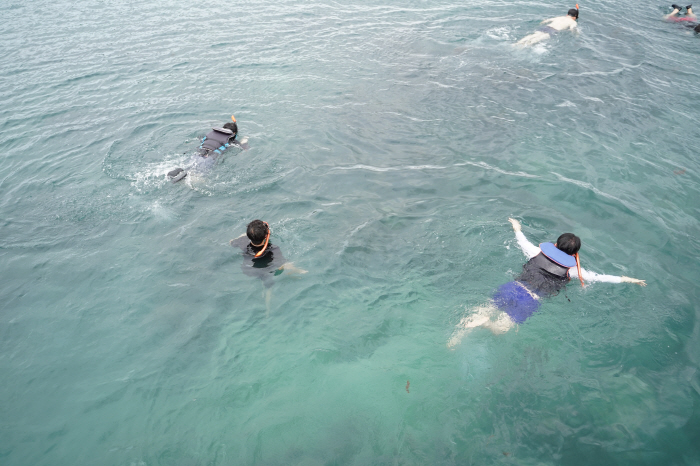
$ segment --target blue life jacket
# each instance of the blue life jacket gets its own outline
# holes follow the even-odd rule
[[[569,280],[569,269],[576,266],[576,259],[560,250],[551,243],[541,243],[540,248],[541,252],[537,255],[529,260],[523,267],[523,271],[517,280],[526,285],[530,290],[539,295],[552,295],[557,293],[560,289],[564,287]]]

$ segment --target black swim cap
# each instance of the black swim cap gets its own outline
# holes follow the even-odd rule
[[[574,8],[568,10],[568,16],[572,16],[573,17],[578,18],[579,14],[579,10]]]

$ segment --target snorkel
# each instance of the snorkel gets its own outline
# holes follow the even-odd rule
[[[581,269],[579,256],[578,252],[577,252],[573,254],[573,255],[576,260],[576,263],[579,280],[580,280],[582,287],[586,287],[582,277],[582,273]]]
[[[263,222],[267,228],[267,234],[261,250],[254,255],[254,259],[259,257],[266,251],[271,233],[271,230],[268,223],[267,222]]]

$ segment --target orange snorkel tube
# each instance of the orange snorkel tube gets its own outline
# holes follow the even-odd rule
[[[236,120],[234,116],[232,114],[231,118],[234,123],[236,123]]]
[[[268,245],[269,240],[271,232],[270,228],[267,222],[263,222],[267,227],[267,233],[262,249],[254,255],[254,259],[259,257],[265,252]]]
[[[577,266],[577,270],[580,282],[581,282],[582,287],[585,287],[585,284],[583,280],[582,275],[580,264],[579,256],[578,252],[573,255],[575,257]]]

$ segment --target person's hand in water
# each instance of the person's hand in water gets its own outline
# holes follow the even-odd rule
[[[509,218],[508,220],[512,225],[515,232],[517,232],[521,231],[521,225],[519,221],[512,218]]]
[[[621,279],[622,282],[637,284],[641,286],[646,286],[646,284],[645,280],[642,280],[624,276],[622,276]]]
[[[297,267],[292,264],[294,263],[288,262],[279,267],[278,271],[285,271],[290,274],[306,274],[308,271],[305,270]]]

